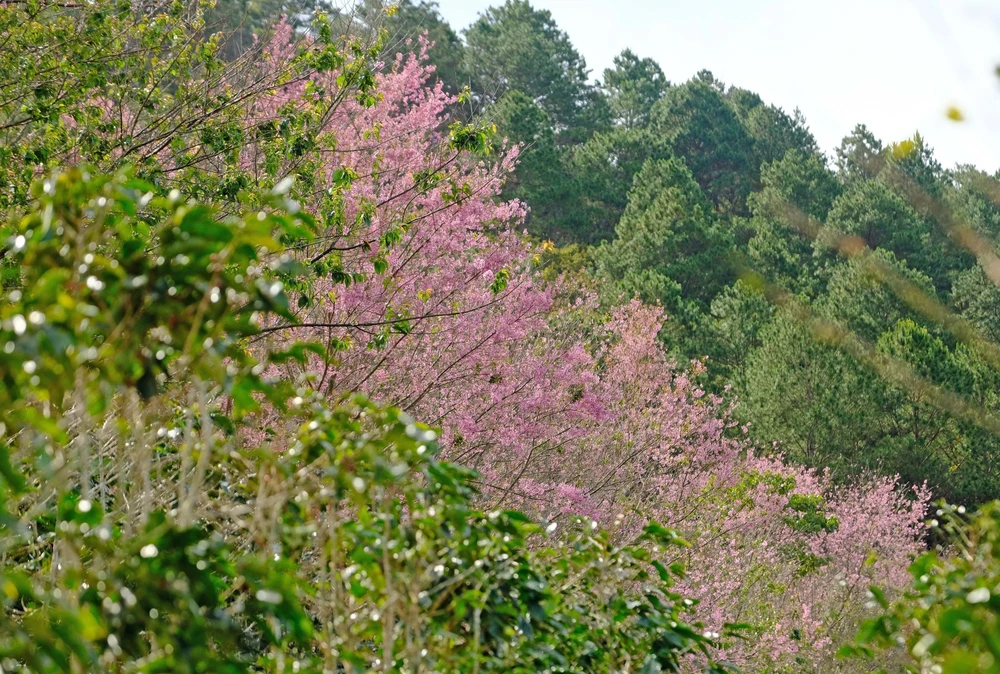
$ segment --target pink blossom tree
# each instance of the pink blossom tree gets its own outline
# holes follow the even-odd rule
[[[627,537],[652,518],[682,531],[692,545],[680,560],[690,570],[683,591],[701,601],[694,610],[716,632],[727,622],[747,623],[749,639],[726,644],[730,659],[759,669],[778,668],[801,656],[814,663],[829,657],[865,609],[867,585],[901,582],[909,557],[919,550],[928,491],[881,479],[847,488],[834,486],[826,476],[791,465],[774,454],[760,455],[742,439],[723,401],[694,387],[685,372],[666,358],[656,337],[664,319],[659,310],[633,302],[602,317],[592,298],[559,282],[543,283],[535,269],[536,252],[518,231],[526,206],[497,200],[504,177],[516,166],[518,147],[505,147],[490,160],[459,143],[460,127],[444,133],[445,111],[454,100],[428,81],[429,70],[419,56],[399,56],[378,75],[379,100],[373,107],[346,101],[327,122],[328,134],[336,140],[320,165],[316,191],[300,195],[308,206],[331,223],[323,237],[296,254],[321,271],[294,324],[266,325],[260,339],[276,341],[308,333],[327,353],[273,374],[302,379],[333,397],[359,391],[442,428],[446,456],[480,471],[482,499],[492,507],[517,506],[569,525],[579,514],[597,519]],[[309,95],[310,82],[299,82],[260,108],[262,118],[279,117],[282,109]],[[266,159],[249,147],[242,158],[247,171]]]
[[[661,312],[634,302],[615,311],[607,325],[612,344],[605,348],[596,392],[607,416],[579,443],[578,460],[569,459],[564,465],[579,465],[576,484],[587,484],[586,494],[631,531],[648,517],[680,530],[692,545],[681,560],[689,571],[683,588],[701,601],[696,611],[709,627],[721,632],[725,622],[748,623],[748,640],[730,643],[728,656],[757,670],[789,664],[798,656],[813,664],[832,657],[838,646],[850,637],[870,600],[866,595],[869,584],[901,587],[910,557],[920,552],[924,513],[931,494],[923,487],[908,489],[890,479],[878,478],[850,487],[835,487],[826,476],[784,462],[779,455],[760,455],[740,437],[744,431],[728,421],[728,409],[721,400],[698,389],[664,357],[657,339]]]

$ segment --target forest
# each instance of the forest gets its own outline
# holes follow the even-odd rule
[[[0,8],[0,672],[51,673],[714,673],[1000,672],[1000,171],[939,164],[927,138],[881,139],[859,123],[830,155],[822,151],[804,119],[704,70],[670,83],[658,63],[626,49],[596,75],[550,13],[524,0],[499,0],[468,27],[452,27],[427,0],[361,0],[346,7],[317,0],[9,0]]]

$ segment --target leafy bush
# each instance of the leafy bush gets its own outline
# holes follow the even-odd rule
[[[859,633],[857,644],[841,649],[844,656],[873,656],[878,652],[882,661],[886,652],[900,654],[905,660],[906,671],[956,674],[1000,671],[1000,642],[996,639],[1000,619],[1000,599],[997,589],[1000,584],[1000,503],[995,502],[982,508],[974,515],[966,515],[965,507],[942,505],[931,522],[942,544],[918,557],[910,567],[912,579],[904,595],[891,603],[878,588],[872,588],[873,599],[882,608],[881,615],[865,623]]]
[[[37,205],[10,226],[9,253],[21,277],[0,306],[0,377],[4,381],[3,519],[0,579],[5,611],[0,627],[0,664],[5,668],[37,672],[110,671],[232,672],[421,671],[675,671],[692,657],[710,669],[710,639],[682,620],[683,600],[670,587],[681,569],[657,561],[665,546],[684,545],[673,532],[651,523],[633,545],[617,546],[594,524],[580,520],[564,537],[514,511],[482,512],[473,505],[472,472],[437,459],[436,433],[400,412],[353,395],[333,407],[305,387],[260,377],[262,363],[249,356],[244,342],[269,315],[289,315],[278,274],[295,272],[275,238],[309,230],[310,224],[279,189],[265,198],[265,209],[242,218],[222,218],[212,209],[178,197],[151,200],[142,182],[73,170],[47,178],[36,190]],[[265,401],[283,413],[262,444],[241,441],[241,418]],[[269,359],[302,358],[299,343]]]

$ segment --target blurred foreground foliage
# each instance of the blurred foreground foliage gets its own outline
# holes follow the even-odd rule
[[[472,472],[437,459],[436,432],[400,412],[352,395],[333,407],[307,388],[261,377],[262,365],[243,346],[262,321],[289,314],[280,275],[295,274],[279,239],[307,233],[312,225],[279,188],[261,198],[263,210],[229,218],[178,195],[153,199],[147,185],[124,174],[111,177],[76,168],[38,183],[31,208],[8,225],[7,262],[18,270],[18,281],[0,304],[0,370],[2,401],[0,576],[4,613],[0,626],[0,665],[7,671],[53,672],[610,671],[675,671],[685,659],[715,670],[707,657],[712,642],[681,618],[685,603],[670,587],[681,568],[657,561],[665,547],[685,544],[673,532],[651,523],[634,544],[619,546],[589,521],[577,521],[564,536],[514,511],[483,512],[473,505]],[[262,406],[282,410],[279,423],[256,442],[242,421]],[[267,357],[276,363],[314,351],[315,345],[297,343]]]

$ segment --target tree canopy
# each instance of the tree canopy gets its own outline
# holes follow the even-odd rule
[[[994,517],[1000,492],[1000,192],[998,176],[971,166],[943,167],[924,135],[885,140],[858,124],[828,156],[803,117],[705,70],[689,75],[625,48],[597,80],[553,14],[524,0],[498,2],[467,27],[449,26],[433,1],[179,3],[142,5],[96,0],[84,3],[0,3],[0,464],[0,670],[36,672],[682,672],[862,672],[869,655],[888,671],[993,671]]]

